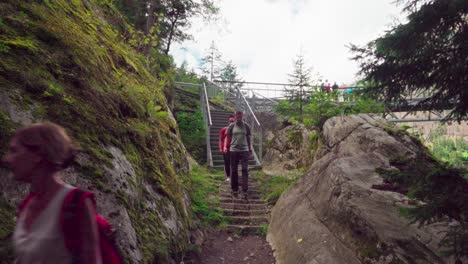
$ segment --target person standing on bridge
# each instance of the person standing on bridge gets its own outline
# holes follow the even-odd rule
[[[231,187],[233,196],[237,197],[238,195],[239,184],[238,181],[238,169],[239,161],[241,162],[242,174],[242,185],[243,197],[247,199],[248,183],[248,160],[252,152],[251,145],[251,130],[249,126],[243,121],[243,112],[238,110],[235,114],[235,122],[228,127],[225,147],[225,151],[230,150],[231,176]]]
[[[231,175],[230,170],[230,153],[229,149],[226,149],[225,146],[227,131],[229,125],[234,122],[234,115],[230,115],[228,119],[228,126],[221,128],[220,132],[219,133],[219,151],[223,154],[224,164],[224,169],[227,183],[228,181],[229,183]]]

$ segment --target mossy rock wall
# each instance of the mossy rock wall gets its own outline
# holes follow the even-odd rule
[[[42,120],[50,120],[63,126],[80,146],[82,151],[74,165],[65,174],[65,180],[72,184],[91,190],[96,193],[100,212],[113,223],[119,232],[118,239],[128,263],[165,263],[180,257],[186,249],[191,221],[191,214],[187,190],[190,186],[187,160],[175,120],[171,116],[164,94],[165,87],[169,85],[171,77],[163,72],[158,73],[156,78],[147,70],[145,58],[138,54],[127,44],[129,37],[122,34],[122,30],[129,27],[112,5],[112,1],[98,0],[81,1],[77,0],[25,1],[7,0],[0,3],[0,148],[2,156],[10,137],[16,127]],[[18,186],[4,175],[8,173],[0,170],[0,212],[3,218],[0,230],[0,263],[8,263],[12,258],[9,240],[14,223],[14,209],[27,192],[26,187]]]

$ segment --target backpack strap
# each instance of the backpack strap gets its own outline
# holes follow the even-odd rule
[[[226,132],[226,135],[232,137],[232,134],[233,128],[235,124],[236,123],[233,123],[229,125]]]
[[[32,191],[21,203],[18,207],[17,212],[17,218],[19,217],[21,213],[22,213],[27,205],[30,201],[35,195]]]
[[[66,247],[72,254],[72,264],[83,263],[82,258],[80,253],[82,244],[80,232],[79,227],[79,211],[83,208],[85,199],[89,198],[93,201],[93,205],[95,206],[94,193],[84,191],[78,188],[74,188],[74,189],[70,191],[68,195],[65,197],[61,212],[60,222],[64,237]]]
[[[244,122],[244,124],[246,128],[246,136],[250,136],[251,134],[251,130],[249,125]]]

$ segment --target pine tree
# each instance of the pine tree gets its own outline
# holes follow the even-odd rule
[[[205,56],[202,58],[201,63],[201,67],[200,67],[204,76],[204,77],[208,78],[212,81],[220,76],[222,68],[223,68],[224,64],[221,53],[220,52],[216,47],[214,42],[213,40]]]
[[[292,86],[284,88],[285,95],[289,102],[293,105],[298,103],[297,110],[299,110],[299,116],[302,121],[303,113],[303,105],[307,100],[311,85],[310,84],[312,76],[312,68],[306,66],[306,62],[302,53],[301,52],[293,62],[294,69],[292,74],[288,74],[289,78],[288,81]]]
[[[401,0],[397,2],[407,2],[404,10],[408,15],[406,23],[396,25],[383,36],[362,47],[351,45],[351,49],[355,54],[354,59],[360,62],[360,72],[365,78],[365,80],[376,85],[371,89],[367,89],[368,94],[391,103],[404,103],[406,97],[422,93],[430,96],[420,104],[433,109],[442,109],[448,107],[453,107],[450,116],[460,120],[465,119],[468,112],[468,73],[467,69],[468,59],[468,0]]]
[[[243,80],[239,77],[239,75],[237,72],[237,66],[232,63],[232,61],[229,61],[226,65],[226,66],[221,69],[219,77],[219,80],[225,82],[226,88],[227,86],[232,93],[235,88],[240,88],[244,85],[242,84]]]

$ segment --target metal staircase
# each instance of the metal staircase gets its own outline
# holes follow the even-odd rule
[[[218,102],[222,100],[224,104],[228,105],[236,111],[244,111],[244,121],[250,126],[252,135],[251,139],[252,149],[252,154],[249,160],[249,168],[261,167],[262,155],[262,128],[260,123],[255,115],[254,111],[249,102],[239,88],[224,87],[210,81],[206,81],[201,84],[175,83],[176,87],[183,89],[188,87],[192,88],[197,87],[199,91],[201,112],[202,112],[206,133],[207,162],[208,166],[213,167],[222,168],[224,163],[223,156],[218,147],[218,139],[220,128],[227,126],[228,117],[235,112],[219,110],[214,110],[210,99],[216,98]]]
[[[212,121],[212,125],[210,128],[210,142],[212,158],[213,163],[213,167],[218,168],[224,168],[224,162],[222,153],[219,150],[218,143],[219,145],[218,138],[219,132],[221,128],[226,127],[229,116],[233,114],[232,112],[223,111],[219,110],[212,110],[211,113]],[[249,160],[249,166],[254,168],[257,164],[254,156],[252,154]]]

